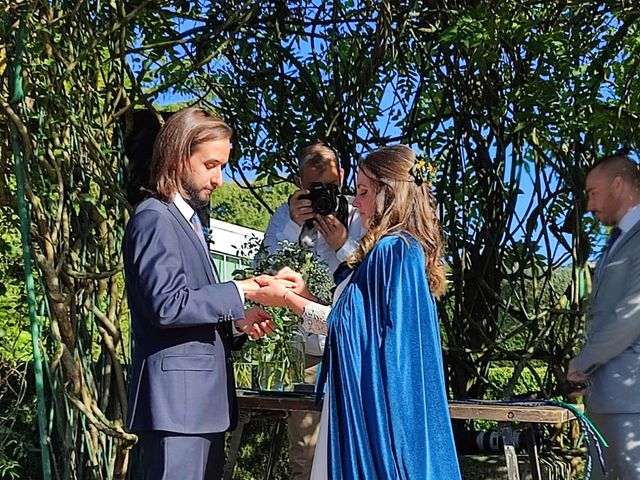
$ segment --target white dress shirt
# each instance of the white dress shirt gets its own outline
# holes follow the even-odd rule
[[[316,238],[314,243],[313,252],[317,258],[326,262],[332,275],[342,262],[346,261],[356,250],[360,239],[364,234],[358,210],[352,206],[350,201],[348,205],[348,237],[345,244],[336,252],[319,233],[315,232]],[[278,249],[280,242],[287,241],[293,243],[297,243],[303,228],[291,219],[288,203],[284,203],[276,210],[271,218],[264,236],[264,246],[269,254],[275,253]]]

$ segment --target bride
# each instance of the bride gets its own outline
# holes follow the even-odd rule
[[[307,289],[300,275],[286,268],[273,277],[263,276],[255,279],[262,287],[245,295],[249,299],[269,306],[286,306],[302,317],[306,331],[327,334],[326,352],[322,367],[327,379],[320,431],[311,479],[403,479],[458,480],[460,476],[451,427],[444,377],[437,313],[434,298],[443,293],[445,288],[444,267],[441,260],[443,243],[429,182],[423,182],[424,165],[408,147],[400,145],[380,149],[371,153],[361,162],[357,180],[357,194],[354,202],[367,231],[356,254],[348,261],[354,272],[337,287],[332,307],[320,305]],[[317,216],[316,224],[321,233],[327,227],[322,216]]]

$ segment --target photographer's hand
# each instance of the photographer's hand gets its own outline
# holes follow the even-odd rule
[[[330,246],[336,251],[337,251],[344,245],[348,238],[348,229],[333,215],[321,216],[323,215],[315,215],[314,222],[318,231],[325,239]]]
[[[289,205],[290,217],[297,225],[302,226],[306,220],[312,219],[314,218],[314,214],[311,200],[307,198],[299,198],[302,196],[307,195],[311,192],[305,189],[301,189],[292,195],[289,200]]]

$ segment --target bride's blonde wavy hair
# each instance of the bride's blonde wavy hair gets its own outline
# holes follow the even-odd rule
[[[441,296],[446,290],[445,268],[442,261],[443,251],[443,238],[439,221],[436,214],[435,203],[430,183],[425,182],[419,186],[409,172],[416,162],[416,154],[403,144],[379,149],[367,155],[360,163],[359,167],[362,173],[371,179],[377,189],[375,211],[372,216],[367,232],[360,241],[357,251],[349,260],[349,265],[353,267],[359,264],[367,254],[382,237],[403,231],[414,237],[421,245],[425,254],[430,290],[435,297]]]

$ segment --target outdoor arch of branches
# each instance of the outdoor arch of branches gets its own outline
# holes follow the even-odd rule
[[[127,164],[122,145],[136,109],[160,110],[159,103],[210,107],[236,128],[231,171],[239,183],[260,197],[250,178],[273,184],[294,171],[296,153],[303,144],[320,137],[335,146],[352,185],[358,158],[366,151],[388,143],[408,143],[437,164],[436,191],[446,238],[450,288],[439,306],[449,387],[454,398],[510,398],[527,390],[532,396],[553,396],[580,337],[590,281],[588,262],[599,233],[593,221],[584,217],[583,171],[600,155],[638,146],[639,63],[638,8],[633,1],[578,2],[408,1],[317,2],[291,1],[154,2],[150,0],[99,2],[17,0],[0,6],[3,20],[0,41],[0,203],[3,224],[13,236],[3,236],[3,279],[21,287],[4,293],[5,304],[21,292],[23,278],[15,248],[20,233],[13,146],[22,152],[41,337],[52,466],[62,478],[112,478],[126,475],[128,449],[136,438],[122,429],[126,406],[126,366],[130,354],[120,244],[132,208],[126,198]],[[2,316],[0,343],[3,365],[15,365],[16,340],[28,326],[25,302],[13,302],[14,315]],[[17,74],[23,80],[24,100],[16,101],[14,87]],[[14,370],[7,383],[31,372]],[[0,401],[7,401],[6,388],[0,390]]]

